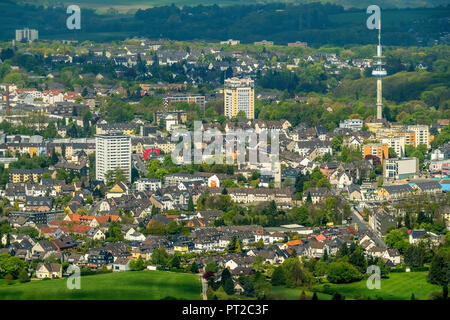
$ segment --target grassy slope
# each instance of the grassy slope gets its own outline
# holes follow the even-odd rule
[[[171,296],[180,299],[201,299],[201,284],[198,276],[190,274],[172,273],[157,271],[143,271],[141,272],[134,272],[116,273],[81,277],[81,290],[68,290],[66,286],[66,279],[59,279],[43,281],[33,281],[23,284],[18,282],[11,285],[7,285],[4,280],[0,280],[0,299],[19,299],[32,300],[36,299],[49,300],[55,300],[78,299],[82,300],[97,299],[113,300],[120,299],[145,300],[158,300],[167,296]]]
[[[330,284],[330,287],[343,295],[348,299],[365,299],[369,297],[374,300],[381,296],[385,300],[409,300],[413,292],[417,300],[427,300],[432,292],[439,291],[443,291],[439,286],[430,284],[426,280],[427,272],[412,272],[410,273],[392,273],[389,275],[389,279],[381,279],[381,287],[378,291],[377,289],[369,290],[366,285],[366,280],[349,284]]]

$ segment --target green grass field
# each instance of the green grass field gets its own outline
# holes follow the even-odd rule
[[[25,283],[16,282],[8,286],[4,280],[0,280],[0,300],[67,300],[71,299],[86,300],[114,300],[119,299],[142,300],[158,300],[168,296],[179,299],[194,300],[201,300],[201,285],[200,278],[194,274],[173,273],[158,271],[143,271],[139,272],[133,272],[113,273],[98,275],[85,276],[81,278],[81,290],[69,290],[66,286],[66,279],[43,280],[38,280]]]
[[[427,300],[432,292],[438,291],[441,292],[442,288],[436,285],[431,284],[426,281],[427,272],[412,272],[408,273],[389,273],[389,279],[381,279],[381,288],[371,290],[367,288],[366,280],[348,284],[329,284],[331,289],[335,290],[346,297],[346,300],[355,299],[367,299],[369,296],[371,300],[380,297],[385,300],[409,300],[413,292],[417,300]]]
[[[276,295],[277,299],[288,300],[298,300],[303,291],[305,291],[305,293],[308,297],[312,297],[313,293],[312,291],[304,290],[300,288],[289,288],[282,286],[273,286],[272,289],[272,293]],[[332,296],[324,293],[318,292],[317,291],[317,296],[319,300],[331,300]]]

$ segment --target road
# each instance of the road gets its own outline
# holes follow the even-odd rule
[[[148,172],[148,168],[142,160],[140,156],[135,154],[133,154],[132,157],[132,161],[133,165],[138,171],[143,173],[143,176],[147,176]]]
[[[352,222],[351,224],[354,228],[355,222],[359,231],[363,231],[367,232],[369,236],[373,239],[377,246],[382,247],[380,248],[385,248],[387,247],[382,237],[377,234],[370,229],[368,222],[367,223],[355,208],[353,205],[352,210],[352,217],[351,215]]]
[[[203,300],[207,300],[207,296],[206,292],[207,294],[208,285],[207,281],[201,276],[202,286],[202,294]]]

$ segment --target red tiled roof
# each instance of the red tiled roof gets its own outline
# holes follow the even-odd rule
[[[300,240],[293,240],[286,242],[286,244],[287,246],[300,245],[304,243]]]
[[[119,218],[119,216],[118,215],[106,215],[102,216],[97,216],[93,218],[100,224],[102,224],[109,221],[110,218],[112,222],[113,221],[117,221]]]
[[[66,233],[77,233],[86,234],[91,228],[90,226],[82,225],[74,225],[70,230],[69,227],[65,226],[62,226],[61,229]]]
[[[321,235],[315,236],[316,240],[321,242],[322,241],[326,240],[326,238],[323,234],[319,234]]]

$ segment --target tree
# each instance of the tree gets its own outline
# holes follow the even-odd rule
[[[333,152],[335,153],[341,151],[341,147],[343,142],[343,138],[345,138],[341,135],[336,135],[338,136],[333,137],[331,141],[332,147]]]
[[[271,284],[274,286],[278,286],[285,285],[286,283],[286,278],[284,270],[282,266],[277,266],[279,267],[276,267],[272,275],[271,280]]]
[[[180,259],[178,255],[176,253],[169,262],[170,267],[175,268],[179,268],[180,266]]]
[[[21,271],[27,268],[27,263],[17,257],[12,256],[7,253],[5,253],[0,255],[0,277],[4,277],[6,275],[11,275],[14,279],[18,278],[19,275]]]
[[[236,248],[237,237],[236,236],[232,236],[232,237],[227,247],[226,246],[226,251],[230,253],[231,253],[235,252]]]
[[[284,269],[286,277],[286,285],[289,287],[297,287],[307,282],[307,278],[305,272],[303,269],[299,260],[297,257],[292,257],[287,259],[283,262],[282,266]]]
[[[211,261],[208,263],[207,264],[205,268],[205,272],[209,272],[216,273],[218,271],[218,267],[215,261]]]
[[[191,272],[195,274],[198,273],[198,264],[194,261],[191,265],[190,270]]]
[[[445,254],[443,250],[438,250],[435,254],[432,259],[427,279],[430,283],[439,285],[443,287],[448,285],[449,282],[448,273],[449,255],[448,250]]]
[[[13,275],[12,275],[8,273],[9,274],[7,274],[4,276],[5,280],[8,285],[12,285],[13,283],[14,278]]]
[[[349,249],[346,243],[345,244],[344,242],[338,250],[336,254],[336,257],[340,258],[343,257],[347,256],[349,253]]]
[[[255,272],[262,272],[264,269],[264,264],[263,257],[259,255],[255,258],[255,259],[252,265]]]
[[[115,168],[117,169],[107,171],[106,175],[105,173],[105,178],[107,187],[111,187],[115,184],[119,182],[125,182],[127,181],[127,177],[126,177],[123,169],[119,167]]]
[[[243,285],[244,293],[245,296],[250,297],[254,297],[255,295],[255,291],[253,283],[249,278]]]
[[[46,128],[44,129],[43,133],[43,137],[46,138],[56,138],[58,134],[58,132],[57,130],[54,122],[49,122]]]
[[[182,229],[182,227],[177,221],[173,220],[168,223],[166,230],[169,235],[175,235],[181,233]]]
[[[224,268],[222,271],[221,276],[221,284],[223,285],[227,279],[228,279],[232,278],[231,274],[228,268]]]
[[[105,234],[107,241],[114,242],[120,241],[123,240],[124,236],[122,233],[121,227],[120,226],[116,221],[112,221],[109,225],[108,227],[108,231]]]
[[[155,219],[152,219],[149,223],[145,231],[146,234],[155,235],[163,236],[166,232],[166,225],[163,223]]]
[[[365,257],[364,254],[363,248],[359,245],[349,256],[348,262],[358,268],[359,272],[363,273],[366,271],[367,267],[367,262]]]
[[[28,272],[24,269],[22,269],[19,274],[18,276],[18,280],[22,283],[29,282],[30,280],[28,274]]]
[[[403,253],[409,245],[408,237],[408,233],[406,228],[402,228],[398,229],[394,229],[387,233],[385,237],[385,241],[388,246],[396,249]]]
[[[323,258],[322,256],[323,261],[327,261],[328,259],[328,251],[325,247],[324,251]]]
[[[332,300],[344,300],[343,296],[339,293],[338,294],[337,292],[333,295]]]
[[[130,261],[129,265],[131,270],[136,271],[140,271],[145,269],[145,264],[140,255],[138,258],[138,259]]]
[[[351,264],[347,262],[339,261],[341,262],[334,262],[329,264],[328,268],[327,279],[332,283],[348,283],[361,280],[362,276],[356,267]]]
[[[397,153],[396,153],[394,148],[390,147],[388,150],[389,158],[396,158],[398,157]]]
[[[311,204],[312,202],[312,198],[310,192],[308,192],[306,200],[307,203]]]
[[[188,206],[188,211],[190,212],[194,212],[195,210],[195,208],[192,196],[189,197]]]
[[[309,177],[307,175],[303,175],[301,171],[300,171],[296,177],[295,184],[294,184],[296,192],[303,192],[304,190],[303,185],[304,187],[304,182],[308,181]]]
[[[317,294],[318,293],[314,292],[311,300],[317,300],[315,301],[319,300],[317,296]]]
[[[167,264],[168,258],[169,257],[167,251],[163,248],[157,248],[155,249],[154,249],[151,255],[151,260],[152,264],[159,265],[163,265],[163,266]]]
[[[301,295],[299,296],[299,300],[307,300],[307,297],[305,291],[302,291]]]
[[[406,264],[414,268],[415,267],[422,267],[424,264],[424,259],[426,251],[424,246],[422,245],[411,245],[405,250],[404,255],[404,260]]]
[[[231,277],[229,278],[227,278],[222,285],[222,287],[227,294],[229,295],[233,295],[234,293],[234,283]]]

